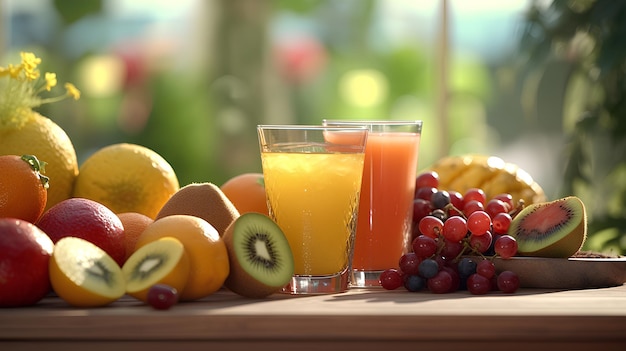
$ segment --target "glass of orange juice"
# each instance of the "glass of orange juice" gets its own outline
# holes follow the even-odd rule
[[[298,294],[323,294],[343,292],[348,290],[359,201],[368,129],[363,127],[338,127],[291,125],[258,125],[258,132],[263,172],[270,215],[283,230],[289,242],[294,258],[294,275],[288,285],[283,288],[283,293]]]
[[[363,121],[341,120],[324,120],[322,124],[330,126],[366,126],[369,132],[366,151],[353,262],[353,275],[351,279],[351,287],[371,287],[380,286],[379,279],[380,273],[387,268],[398,268],[400,256],[411,248],[411,229],[414,193],[422,125],[422,121]]]

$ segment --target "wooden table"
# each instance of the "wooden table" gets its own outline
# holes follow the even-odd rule
[[[201,301],[181,303],[166,311],[157,311],[126,296],[108,307],[92,309],[71,308],[56,297],[48,297],[32,308],[0,309],[0,350],[88,350],[256,350],[397,350],[522,350],[626,350],[626,285],[610,288],[560,291],[550,290],[523,289],[511,295],[495,292],[481,296],[474,296],[467,292],[439,295],[426,292],[410,293],[402,288],[391,292],[380,289],[356,290],[337,295],[295,297],[277,294],[263,300],[246,299],[222,290]]]

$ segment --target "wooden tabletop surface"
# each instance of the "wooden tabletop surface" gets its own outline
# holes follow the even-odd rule
[[[171,350],[174,345],[176,350],[207,350],[209,346],[222,350],[249,348],[253,350],[296,347],[300,350],[316,349],[380,350],[390,346],[403,347],[431,345],[439,350],[449,347],[468,349],[468,342],[475,348],[505,346],[509,350],[522,350],[563,347],[573,350],[626,350],[626,285],[608,288],[559,291],[555,290],[523,289],[513,294],[495,292],[477,297],[465,291],[440,295],[427,292],[410,293],[402,288],[392,291],[377,289],[353,290],[339,294],[295,297],[279,294],[260,300],[247,299],[223,290],[199,301],[181,303],[166,311],[155,310],[127,296],[107,307],[88,309],[74,308],[55,297],[47,297],[37,305],[26,308],[0,309],[0,350],[17,350],[37,348],[71,350],[113,350],[136,349],[141,345],[149,346],[151,350]]]

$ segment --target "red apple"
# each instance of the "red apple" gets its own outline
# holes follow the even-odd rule
[[[51,291],[51,286],[49,276],[49,263],[54,247],[52,240],[42,231],[34,225],[26,221],[10,218],[0,218],[0,307],[16,307],[33,305],[40,301],[43,297]]]

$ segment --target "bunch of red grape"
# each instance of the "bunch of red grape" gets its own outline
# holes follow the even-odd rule
[[[517,243],[514,237],[507,234],[509,226],[515,213],[519,211],[523,204],[514,204],[510,194],[503,194],[487,199],[483,190],[476,188],[469,189],[464,195],[457,192],[438,189],[439,181],[437,172],[428,171],[417,175],[413,217],[413,233],[412,250],[399,258],[399,269],[389,268],[381,274],[380,283],[383,288],[393,290],[402,286],[409,291],[429,290],[434,293],[447,293],[459,290],[466,290],[473,294],[482,295],[494,290],[499,290],[506,293],[514,293],[519,287],[519,277],[512,271],[497,272],[492,258],[509,259],[517,253]]]

